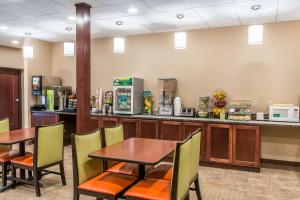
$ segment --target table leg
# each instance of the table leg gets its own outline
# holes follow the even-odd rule
[[[19,142],[19,154],[20,156],[24,156],[25,154],[25,142],[21,142],[20,144]],[[24,169],[20,169],[20,177],[21,179],[25,179],[25,170]]]
[[[145,178],[145,165],[140,164],[138,165],[139,171],[139,178],[140,180]]]

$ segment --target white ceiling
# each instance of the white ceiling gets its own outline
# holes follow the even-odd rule
[[[156,32],[174,31],[218,27],[245,25],[254,23],[254,17],[257,16],[257,23],[265,23],[295,20],[300,20],[300,0],[84,0],[80,1],[74,0],[0,0],[0,44],[5,45],[12,45],[11,40],[15,39],[22,40],[25,32],[31,32],[31,37],[52,42],[72,40],[75,38],[75,22],[67,18],[70,16],[75,16],[75,8],[74,4],[80,2],[86,2],[92,6],[91,15],[92,38],[108,37],[122,35],[127,35],[144,34]],[[259,3],[262,7],[256,14],[251,10],[251,6]],[[136,8],[140,11],[135,14],[128,13],[128,8]],[[176,18],[176,14],[184,14],[185,18],[180,20]],[[115,21],[122,21],[125,23],[121,26],[117,26]],[[69,32],[65,30],[66,26],[70,26],[74,29]],[[1,30],[1,26],[9,27],[5,30]]]

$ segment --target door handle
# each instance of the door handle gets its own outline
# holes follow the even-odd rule
[[[19,102],[20,100],[21,99],[17,98],[16,97],[15,102]]]

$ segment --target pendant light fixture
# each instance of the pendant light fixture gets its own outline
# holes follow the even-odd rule
[[[258,11],[261,7],[261,5],[255,5],[251,6],[251,8],[255,13],[255,21],[254,25],[250,25],[248,28],[248,44],[253,45],[259,44],[263,44],[263,25],[257,25],[257,17]]]
[[[117,37],[113,38],[113,52],[117,54],[121,54],[125,53],[125,39],[122,37]],[[122,26],[123,25],[123,21],[116,21],[116,25],[118,26]]]

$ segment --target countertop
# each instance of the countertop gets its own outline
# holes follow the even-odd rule
[[[168,120],[172,120],[177,121],[175,120],[184,121],[202,122],[205,123],[220,123],[242,125],[246,125],[267,126],[271,126],[292,127],[300,127],[300,122],[284,122],[266,121],[268,120],[262,121],[253,120],[249,121],[245,121],[229,120],[228,119],[224,120],[209,118],[186,117],[165,116],[151,115],[130,115],[110,114],[104,115],[100,113],[91,113],[92,118],[93,117],[111,117],[126,118],[147,119],[155,119]],[[30,111],[33,112],[41,112],[52,113],[61,114],[72,115],[76,115],[76,113],[65,112],[61,111]]]

